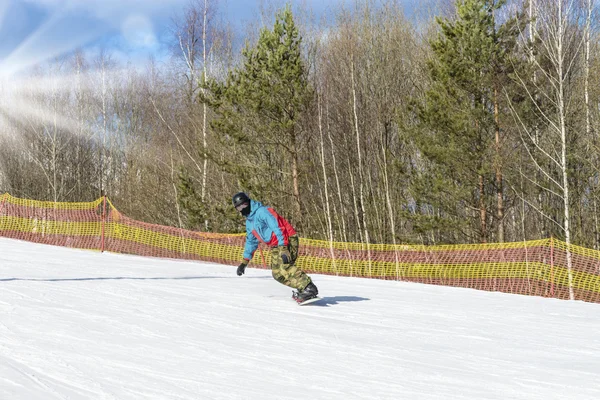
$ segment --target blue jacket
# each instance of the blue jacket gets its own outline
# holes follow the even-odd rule
[[[254,253],[258,247],[260,241],[270,247],[284,246],[288,244],[288,238],[296,233],[292,226],[283,218],[276,213],[272,208],[268,207],[257,201],[251,199],[250,204],[251,210],[246,219],[246,239],[243,257],[247,260],[251,260]]]

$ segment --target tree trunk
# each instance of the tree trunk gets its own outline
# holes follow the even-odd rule
[[[326,220],[329,239],[330,251],[333,267],[333,269],[337,276],[337,271],[336,260],[333,245],[334,238],[333,233],[333,227],[330,208],[327,175],[325,163],[325,151],[323,130],[322,123],[322,109],[319,95],[317,95],[318,119],[320,138],[321,161],[323,176],[323,182],[326,213]]]
[[[298,153],[296,133],[295,132],[294,127],[292,127],[292,134],[290,135],[291,141],[292,155],[292,181],[293,187],[294,209],[296,216],[295,221],[298,226],[302,227],[302,218],[300,196],[299,186],[298,167]]]
[[[395,267],[396,276],[396,280],[399,280],[400,276],[399,260],[398,253],[396,247],[396,235],[395,222],[393,208],[390,193],[390,188],[387,165],[387,145],[386,147],[388,125],[384,123],[384,138],[381,143],[383,159],[383,171],[385,194],[386,202],[387,206],[390,225],[390,229],[392,236],[392,243],[394,247],[394,252],[396,268]]]
[[[358,161],[359,177],[360,180],[359,185],[359,191],[363,226],[364,230],[364,237],[367,248],[368,261],[369,265],[368,270],[371,277],[371,263],[370,244],[367,220],[365,208],[364,195],[364,181],[362,167],[362,151],[360,141],[360,133],[359,129],[357,108],[356,89],[354,70],[354,63],[352,60],[351,67],[352,93],[353,97],[353,110],[356,139]]]
[[[102,86],[101,91],[102,111],[101,109],[103,127],[102,128],[102,145],[100,149],[100,196],[104,196],[106,193],[105,174],[104,172],[106,167],[105,162],[106,164],[105,154],[107,133],[108,129],[108,120],[106,100],[107,93],[106,82],[106,72],[105,55],[101,53],[101,72]]]
[[[537,25],[537,19],[536,0],[530,0],[528,12],[529,24],[529,40],[531,44],[529,48],[529,61],[532,67],[535,65],[535,58],[534,45],[536,37]],[[535,87],[533,97],[534,104],[538,104],[539,98],[537,91],[537,87],[538,81],[536,68],[532,72],[532,79]],[[539,130],[537,120],[534,120],[533,135],[533,140],[536,146],[539,144]],[[546,238],[548,235],[547,222],[547,218],[542,218],[541,225],[541,237]],[[537,197],[538,205],[537,204],[538,209],[543,209],[544,196],[542,190],[538,188],[538,193]],[[541,174],[538,168],[536,171],[536,181],[541,181]]]
[[[480,223],[480,243],[487,243],[487,230],[486,220],[485,197],[485,192],[484,179],[483,175],[479,175],[479,201]]]
[[[564,30],[563,9],[563,4],[559,0],[558,9],[558,32],[556,46],[558,58],[557,63],[558,71],[558,109],[560,125],[561,147],[561,164],[563,184],[564,220],[564,227],[567,257],[567,264],[569,288],[569,296],[570,300],[574,300],[572,264],[571,245],[570,219],[569,206],[569,189],[567,163],[567,136],[565,119],[566,113],[564,98],[564,63],[563,34]]]
[[[590,116],[591,114],[589,96],[589,86],[590,64],[590,43],[592,10],[592,6],[593,0],[587,0],[587,12],[585,30],[585,66],[584,87],[584,91],[586,114],[586,139],[589,140],[591,139],[591,127]]]
[[[594,249],[599,251],[600,247],[599,248],[600,241],[600,235],[598,217],[597,197],[594,195],[593,205],[594,207],[594,238],[595,236]]]
[[[57,99],[58,95],[56,86],[54,86],[52,96],[53,94],[53,111],[52,132],[53,132],[51,141],[52,147],[51,155],[52,159],[51,164],[52,162],[53,184],[52,182],[53,195],[53,199],[56,204],[59,200],[58,192],[57,169],[57,160],[58,156],[57,151],[58,129],[57,124]]]
[[[358,204],[356,190],[355,186],[354,175],[352,171],[352,167],[349,155],[348,156],[348,171],[351,183],[352,195],[354,210],[355,221],[359,235],[360,242],[363,243],[363,232],[361,228],[361,221],[359,217]]]
[[[497,233],[498,235],[497,242],[504,243],[504,222],[503,187],[502,162],[500,132],[499,114],[498,93],[497,84],[494,88],[494,110],[495,132],[496,156],[496,168],[497,212],[498,228]]]
[[[205,101],[203,103],[203,122],[202,126],[203,144],[203,167],[201,193],[201,202],[206,211],[206,201],[205,203],[206,195],[208,158],[207,157],[207,105]],[[206,90],[204,87],[207,81],[207,39],[207,34],[206,30],[208,7],[208,0],[204,0],[202,35],[203,51],[203,76],[202,80],[204,94]],[[208,221],[207,214],[205,211],[205,218],[204,222],[205,230],[208,231]]]
[[[340,218],[341,222],[342,236],[344,242],[348,242],[348,238],[346,229],[345,214],[346,214],[345,209],[343,205],[343,198],[342,198],[340,181],[337,166],[337,162],[335,152],[335,148],[329,124],[329,109],[327,106],[327,131],[330,144],[334,175],[335,176],[336,184],[338,199],[338,203],[341,209],[340,212],[341,216]],[[334,203],[334,210],[337,208]]]

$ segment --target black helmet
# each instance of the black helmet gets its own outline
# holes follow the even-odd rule
[[[234,195],[232,199],[233,205],[233,206],[237,208],[239,206],[245,203],[250,203],[250,199],[247,195],[247,194],[243,192],[239,192]]]

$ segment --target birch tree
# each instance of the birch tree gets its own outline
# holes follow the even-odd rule
[[[516,74],[518,80],[533,106],[537,117],[544,122],[544,126],[539,128],[539,139],[536,135],[536,130],[532,130],[514,106],[513,110],[520,125],[523,144],[543,181],[532,182],[562,202],[561,219],[556,219],[539,209],[540,213],[560,227],[567,246],[567,263],[569,298],[574,300],[571,245],[572,235],[571,209],[572,205],[570,184],[572,171],[569,166],[573,159],[574,150],[572,137],[575,133],[573,129],[578,114],[573,108],[577,101],[578,92],[577,77],[582,65],[581,58],[584,51],[585,37],[579,28],[584,25],[585,15],[573,0],[537,0],[538,9],[536,23],[530,28],[539,44],[536,49],[539,55],[533,59],[537,74],[534,82],[527,82],[526,77],[521,74]],[[546,103],[548,107],[543,107],[541,103]],[[540,94],[538,99],[534,93]]]

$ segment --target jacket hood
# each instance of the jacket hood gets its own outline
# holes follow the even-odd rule
[[[263,205],[261,202],[254,200],[250,200],[250,213],[247,217],[248,219],[252,219],[254,216],[259,207],[263,207]]]

